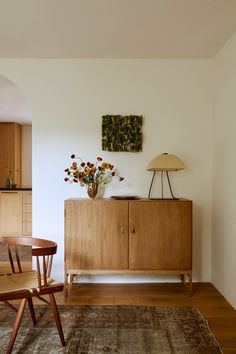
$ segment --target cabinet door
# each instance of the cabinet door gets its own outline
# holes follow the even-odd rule
[[[9,176],[11,178],[13,183],[21,187],[21,126],[16,123],[0,123],[0,152],[1,150],[0,159],[0,186],[5,186],[6,180]]]
[[[22,169],[21,171],[22,165],[21,157],[22,155],[22,130],[21,125],[14,123],[14,166],[13,173],[14,171],[13,178],[13,183],[17,184],[17,186],[21,186],[22,182]]]
[[[191,269],[192,228],[191,224],[192,216],[192,212],[191,201],[172,201],[134,201],[130,202],[129,207],[130,223],[129,227],[130,231],[129,242],[130,247],[129,258],[129,265],[130,269],[157,269],[161,270],[182,269]]]
[[[66,202],[65,233],[65,252],[66,267],[72,269],[128,269],[128,201],[98,200],[70,200]]]
[[[18,236],[22,235],[22,191],[2,191],[0,194],[0,231],[1,235]]]

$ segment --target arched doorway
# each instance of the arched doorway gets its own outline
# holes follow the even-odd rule
[[[32,117],[27,100],[19,88],[10,80],[4,76],[0,75],[0,123],[6,122],[19,124],[21,128],[21,186],[32,186]],[[2,171],[2,173],[6,171],[4,171],[5,166]]]
[[[32,236],[32,141],[32,121],[28,103],[26,98],[18,87],[6,77],[0,75],[0,183],[0,234],[11,236]],[[8,263],[8,251],[0,244],[0,267],[5,272],[9,272]],[[31,250],[23,250],[23,266],[27,269],[31,268]]]

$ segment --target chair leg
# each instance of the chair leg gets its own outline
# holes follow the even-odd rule
[[[27,298],[29,308],[31,315],[32,320],[34,325],[37,325],[37,321],[35,315],[33,303],[31,296],[30,298]]]
[[[16,338],[19,328],[23,315],[26,304],[27,298],[21,300],[19,307],[14,324],[10,339],[8,345],[7,349],[6,354],[10,354],[11,352]]]
[[[53,292],[52,294],[49,294],[50,303],[52,308],[53,314],[56,324],[60,338],[62,346],[64,346],[66,345],[62,328],[60,317],[57,305],[55,299]]]

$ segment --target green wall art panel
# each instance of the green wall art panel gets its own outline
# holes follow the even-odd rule
[[[126,152],[137,152],[142,151],[142,126],[143,116],[131,115],[127,116],[115,115],[103,115],[102,118],[102,150],[108,151],[119,152],[125,151]]]

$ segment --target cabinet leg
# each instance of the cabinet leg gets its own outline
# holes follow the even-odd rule
[[[64,279],[64,297],[68,297],[68,276],[67,272],[65,272]]]
[[[189,289],[188,293],[191,298],[192,294],[192,274],[188,274],[189,280]]]
[[[73,288],[74,282],[75,274],[70,274],[70,282],[69,282],[71,287]]]
[[[64,297],[68,297],[68,291],[69,287],[73,287],[74,283],[74,280],[77,275],[78,274],[67,273],[67,271],[65,271],[64,278]],[[69,282],[68,280],[69,277]]]
[[[70,274],[70,284],[73,283],[74,278],[74,274]]]
[[[180,279],[182,283],[188,287],[188,294],[191,298],[192,294],[192,275],[191,273],[188,273],[184,274],[179,274]],[[186,278],[186,277],[188,277],[188,282]]]

